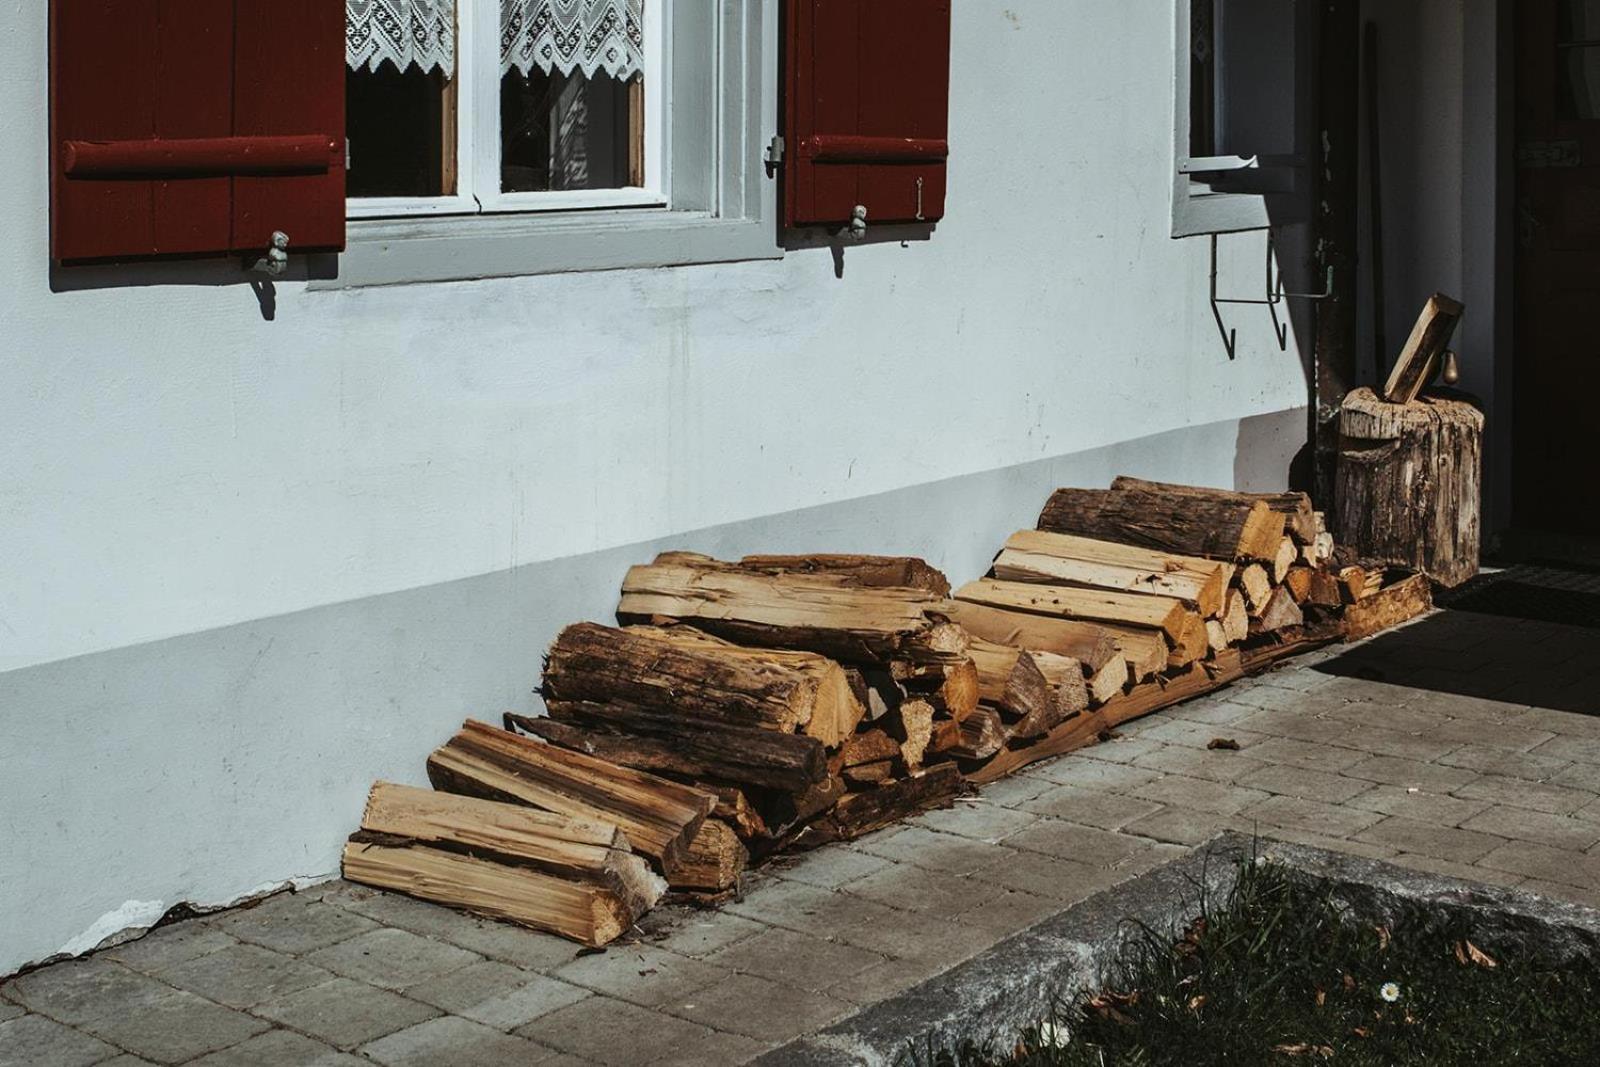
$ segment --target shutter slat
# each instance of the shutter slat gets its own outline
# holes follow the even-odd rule
[[[157,0],[157,51],[153,65],[155,99],[155,137],[177,139],[227,137],[232,131],[232,52],[235,0]],[[212,252],[225,247],[231,229],[232,183],[229,176],[199,176],[152,179],[152,230],[157,254],[187,254]]]

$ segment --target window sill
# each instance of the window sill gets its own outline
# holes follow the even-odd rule
[[[611,270],[778,258],[784,255],[770,224],[756,219],[726,219],[702,212],[633,209],[574,212],[560,215],[474,216],[369,220],[353,219],[347,225],[347,249],[339,258],[338,277],[310,281],[308,289],[321,290],[571,272]]]

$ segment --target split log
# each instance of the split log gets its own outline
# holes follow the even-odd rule
[[[1127,545],[1035,530],[1023,530],[1012,535],[993,564],[992,575],[1000,580],[1068,585],[1171,597],[1209,617],[1221,610],[1232,567],[1226,562],[1161,552]]]
[[[496,863],[470,855],[421,846],[396,838],[363,839],[358,833],[343,847],[342,875],[350,880],[566,937],[592,947],[603,947],[629,929],[638,917],[615,893],[596,885],[570,881],[526,868]]]
[[[933,614],[943,599],[918,589],[851,587],[817,574],[764,574],[679,557],[629,569],[617,615],[622,622],[647,622],[665,618],[678,620],[742,644],[816,652],[849,663],[883,666],[896,659],[927,663],[957,662],[966,655],[967,634]]]
[[[1244,594],[1246,606],[1251,617],[1259,617],[1272,593],[1274,586],[1265,568],[1259,564],[1252,564],[1240,569],[1238,576],[1239,588]]]
[[[1304,616],[1297,602],[1285,586],[1279,586],[1273,592],[1259,618],[1255,620],[1251,628],[1252,632],[1269,633],[1304,624]]]
[[[1436,293],[1426,303],[1390,373],[1383,392],[1383,400],[1389,403],[1403,405],[1413,402],[1438,370],[1446,348],[1464,312],[1464,306],[1450,297]]]
[[[943,753],[959,759],[972,760],[986,760],[1004,747],[1009,737],[1009,732],[998,709],[981,705],[978,711],[959,724],[960,735],[959,742]]]
[[[977,709],[980,699],[980,686],[977,668],[969,657],[955,663],[920,665],[897,661],[890,665],[890,672],[906,693],[926,699],[940,712],[958,720],[963,719]]]
[[[1188,494],[1215,499],[1228,499],[1238,503],[1264,502],[1274,511],[1284,516],[1286,531],[1299,542],[1304,543],[1312,540],[1316,531],[1316,521],[1310,496],[1302,492],[1287,491],[1278,493],[1251,493],[1150,481],[1122,476],[1112,482],[1112,490],[1143,489],[1178,494]]]
[[[974,636],[997,644],[1048,652],[1076,659],[1089,670],[1098,671],[1119,655],[1113,634],[1103,626],[1007,610],[947,599],[940,607],[940,612]]]
[[[1214,654],[1225,650],[1231,645],[1223,622],[1219,619],[1208,619],[1206,623],[1207,635],[1210,652]]]
[[[1082,666],[1076,660],[1047,653],[1017,649],[975,639],[972,654],[978,664],[984,701],[1007,713],[1017,722],[1012,728],[1012,737],[1024,739],[1041,736],[1063,720],[1087,709],[1090,697]]]
[[[1338,608],[1343,602],[1338,579],[1335,574],[1323,567],[1310,570],[1309,590],[1305,602],[1310,605],[1328,608]]]
[[[1446,587],[1458,585],[1477,573],[1479,562],[1483,413],[1464,400],[1430,396],[1404,405],[1381,402],[1369,389],[1359,389],[1346,396],[1340,414],[1337,531],[1339,544],[1384,562],[1402,564],[1421,571]]]
[[[1280,542],[1279,551],[1272,561],[1270,569],[1270,575],[1274,584],[1281,584],[1285,579],[1289,571],[1299,557],[1299,548],[1292,539],[1286,536]]]
[[[847,768],[841,773],[847,785],[858,788],[880,785],[893,779],[896,763],[896,759],[887,759],[874,762],[861,764]],[[959,736],[959,726],[951,720]]]
[[[1119,659],[1111,661],[1087,678],[1087,687],[1092,705],[1101,705],[1118,695],[1131,683],[1130,673],[1126,661]]]
[[[962,775],[954,763],[945,763],[885,786],[845,796],[827,814],[805,829],[796,841],[797,846],[810,847],[834,841],[852,840],[926,810],[938,807],[948,807],[963,789]]]
[[[1210,642],[1206,622],[1197,614],[1190,613],[1186,618],[1184,627],[1177,639],[1172,642],[1167,657],[1167,669],[1172,670],[1180,669],[1206,657],[1210,650]]]
[[[635,849],[654,860],[668,872],[716,803],[716,798],[699,790],[588,755],[546,744],[469,719],[460,733],[431,755],[426,765],[431,783],[441,791],[525,805],[572,817],[613,823],[622,829]]]
[[[809,653],[751,651],[700,634],[645,627],[622,629],[582,622],[564,629],[548,651],[544,671],[543,695],[552,702],[623,705],[740,726],[752,726],[784,731],[803,729],[826,745],[835,744],[855,727],[864,713],[840,667],[825,657]]]
[[[721,892],[737,886],[749,860],[749,853],[732,828],[716,819],[707,819],[691,841],[682,859],[670,874],[669,883],[674,891]]]
[[[923,590],[939,597],[948,597],[951,587],[944,574],[920,558],[908,557],[837,554],[816,554],[812,555],[754,555],[742,557],[738,565],[744,569],[774,574],[793,573],[827,575],[838,579],[845,584],[866,587],[899,587]]]
[[[1291,568],[1285,578],[1284,584],[1297,603],[1303,604],[1309,602],[1315,572],[1310,566],[1298,565]]]
[[[764,820],[741,788],[721,784],[696,781],[692,784],[698,789],[713,794],[718,800],[711,816],[730,825],[742,840],[753,840],[770,836]]]
[[[960,746],[962,742],[962,723],[954,719],[936,716],[932,722],[929,742],[924,755],[924,764],[936,762],[935,757],[940,757],[951,750]]]
[[[1136,681],[1146,680],[1166,668],[1169,656],[1169,649],[1165,638],[1159,633],[1154,631],[1113,628],[1112,633],[1116,648],[1127,664],[1131,678]]]
[[[1239,589],[1232,589],[1229,594],[1226,607],[1221,620],[1229,645],[1237,644],[1245,640],[1248,635],[1249,614],[1244,594]]]
[[[898,758],[900,754],[900,743],[887,732],[879,727],[857,734],[846,740],[837,753],[829,759],[829,771],[836,774],[844,769],[870,763]]]
[[[1345,609],[1344,617],[1345,641],[1353,641],[1361,639],[1425,613],[1432,608],[1431,583],[1426,575],[1417,574],[1391,585]]]
[[[1284,518],[1262,500],[1243,501],[1161,489],[1131,488],[1120,490],[1058,489],[1049,499],[1036,526],[1042,530],[1131,544],[1166,552],[1226,560],[1274,558],[1285,529]]]
[[[921,766],[931,742],[935,710],[932,704],[925,700],[913,698],[903,701],[893,714],[888,717],[887,729],[900,743],[900,755],[906,766],[914,769]]]
[[[689,778],[708,777],[737,785],[792,790],[803,790],[826,775],[825,747],[815,738],[695,719],[675,714],[621,705],[547,700],[548,718],[512,717],[516,727],[552,742],[633,768],[671,773]]]
[[[830,776],[799,793],[771,791],[751,797],[760,809],[775,838],[785,835],[798,825],[809,821],[832,808],[842,798],[849,794],[842,776]]]
[[[409,842],[395,847],[423,846],[533,870],[569,881],[586,883],[611,891],[634,917],[656,905],[667,885],[651,871],[644,858],[634,854],[625,834],[614,823],[572,818],[523,806],[379,781],[371,788],[361,823],[364,841]]]
[[[1161,631],[1172,641],[1180,640],[1190,619],[1199,617],[1181,601],[1167,597],[987,579],[979,579],[962,586],[954,596],[958,600],[1014,611],[1022,611],[1054,617]]]

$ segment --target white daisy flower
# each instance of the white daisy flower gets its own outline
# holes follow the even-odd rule
[[[1400,1000],[1400,988],[1396,982],[1386,982],[1380,988],[1379,993],[1381,998],[1386,1002],[1392,1003]]]

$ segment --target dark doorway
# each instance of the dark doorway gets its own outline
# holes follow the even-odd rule
[[[1590,456],[1600,417],[1600,333],[1595,330],[1595,308],[1600,305],[1600,0],[1520,0],[1516,5],[1516,215],[1514,394],[1514,523],[1520,530],[1584,536],[1600,535],[1600,494],[1594,493]]]

